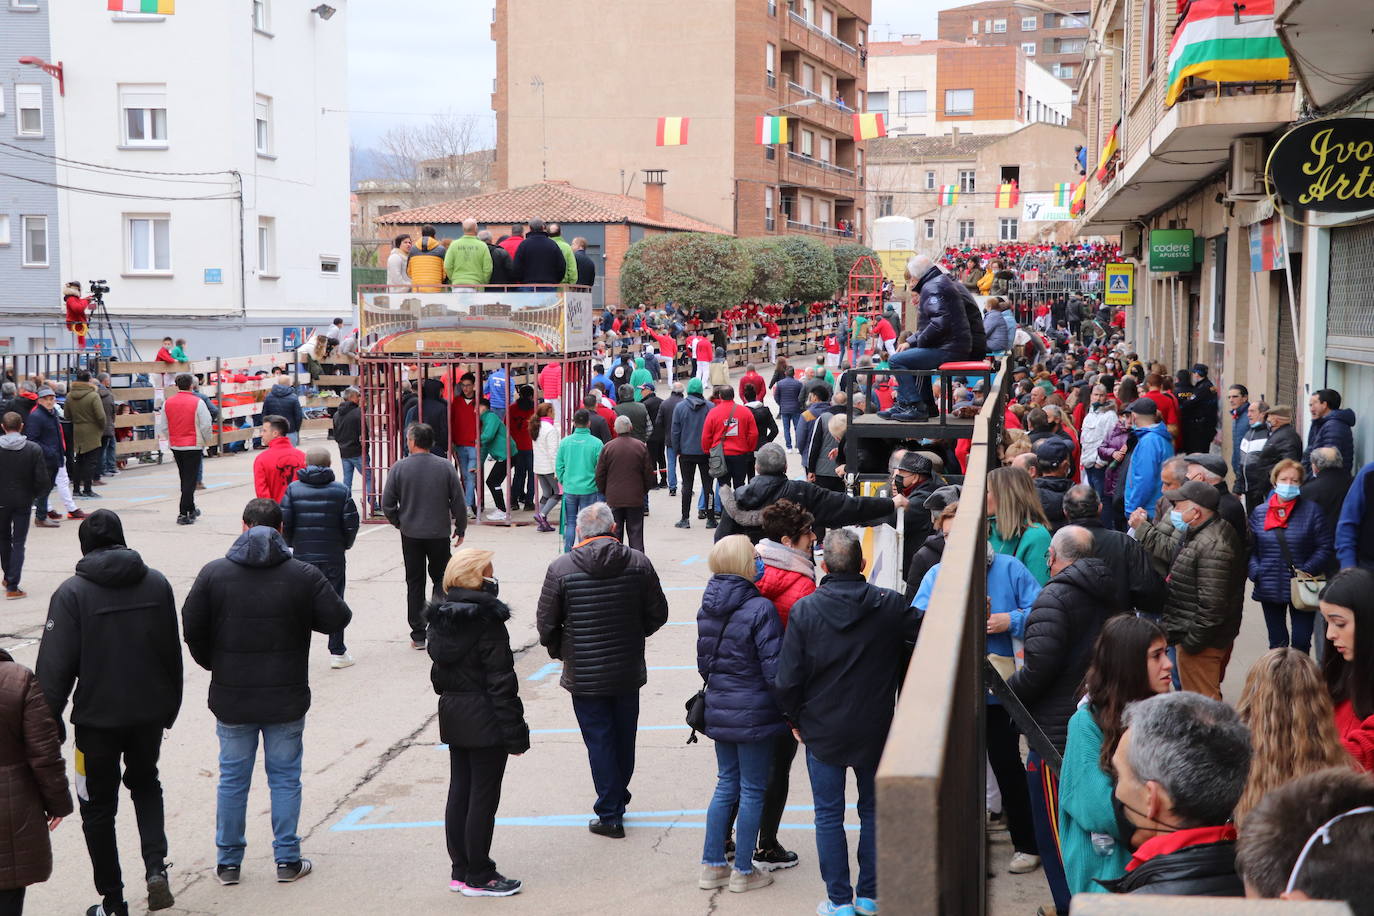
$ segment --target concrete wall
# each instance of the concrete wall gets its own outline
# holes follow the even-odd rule
[[[29,335],[12,325],[19,315],[44,315],[53,323],[46,332],[48,337],[70,336],[57,330],[62,317],[60,298],[65,269],[60,254],[57,196],[55,188],[32,182],[55,182],[56,172],[54,162],[56,126],[53,99],[57,92],[56,80],[35,68],[18,65],[17,58],[27,55],[52,60],[49,41],[49,0],[37,0],[35,9],[17,8],[6,2],[0,9],[0,141],[18,148],[0,147],[5,171],[19,178],[0,177],[0,217],[8,217],[8,239],[0,239],[0,336],[16,338],[10,344],[16,352],[30,349]],[[43,100],[43,135],[39,137],[18,137],[18,116],[15,93],[15,83],[40,88]],[[23,215],[47,216],[48,267],[24,267]],[[32,332],[42,337],[43,330]]]

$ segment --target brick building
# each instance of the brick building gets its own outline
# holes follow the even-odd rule
[[[938,15],[938,35],[940,39],[958,42],[972,41],[984,46],[1017,46],[1032,60],[1072,87],[1076,86],[1084,60],[1084,47],[1090,32],[1090,3],[1086,0],[1039,0],[1021,4],[1013,0],[988,0],[982,2],[940,11]],[[1053,8],[1059,12],[1052,12],[1045,7]]]
[[[708,4],[690,14],[674,4],[637,0],[496,0],[491,31],[497,50],[497,74],[492,100],[497,130],[497,186],[519,186],[554,177],[604,192],[625,193],[641,169],[668,169],[674,177],[666,201],[675,210],[746,237],[799,231],[839,241],[841,219],[861,236],[865,211],[861,183],[864,144],[853,140],[853,116],[866,102],[866,40],[872,0],[760,0]],[[760,146],[755,139],[756,117],[766,114],[790,116],[791,140],[784,146]],[[689,143],[682,146],[656,147],[656,125],[659,116],[689,117]]]
[[[537,218],[560,223],[562,236],[567,242],[579,236],[587,239],[587,253],[598,266],[593,302],[597,306],[620,304],[618,283],[625,253],[630,245],[650,235],[679,231],[723,233],[724,229],[664,208],[664,182],[646,182],[644,199],[575,187],[565,181],[549,181],[387,214],[376,219],[376,234],[387,238],[407,231],[418,238],[421,225],[433,225],[439,239],[460,237],[462,220],[474,218],[497,239],[521,228],[527,219]],[[385,263],[390,248],[381,249],[378,263]]]

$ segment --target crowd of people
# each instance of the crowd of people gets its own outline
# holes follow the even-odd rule
[[[926,616],[950,612],[931,602],[960,502],[968,444],[956,426],[922,424],[975,414],[995,392],[974,378],[954,379],[950,416],[936,409],[936,379],[883,372],[985,357],[1000,327],[1012,380],[987,491],[987,653],[1007,692],[986,697],[987,829],[1008,831],[1011,873],[1043,871],[1053,901],[1040,912],[1067,913],[1072,894],[1098,892],[1339,899],[1370,913],[1369,881],[1360,867],[1374,840],[1374,530],[1365,523],[1374,462],[1352,479],[1354,414],[1333,389],[1311,396],[1305,445],[1287,405],[1250,404],[1243,384],[1228,386],[1225,416],[1208,366],[1147,365],[1108,322],[1018,342],[1004,310],[928,257],[914,257],[906,270],[918,322],[905,332],[886,317],[844,320],[846,345],[801,368],[779,358],[768,380],[752,366],[733,382],[710,339],[694,357],[707,373],[667,378],[626,345],[597,365],[581,404],[563,404],[561,377],[521,385],[499,373],[427,380],[398,394],[407,453],[360,502],[400,530],[410,648],[427,654],[451,771],[445,817],[451,891],[468,896],[512,896],[523,887],[490,857],[507,759],[531,748],[493,551],[466,543],[485,482],[494,522],[528,511],[538,533],[562,531],[563,549],[546,569],[535,615],[540,646],[556,661],[587,751],[593,792],[591,834],[625,838],[647,644],[670,614],[644,523],[651,490],[667,488],[689,530],[694,510],[714,539],[696,622],[700,691],[687,702],[689,725],[713,741],[717,779],[707,809],[698,887],[737,893],[761,891],[802,858],[778,836],[799,748],[810,783],[824,916],[878,912],[875,779],[902,679]],[[241,880],[248,786],[260,739],[271,789],[276,880],[288,883],[312,873],[297,832],[311,632],[327,635],[332,668],[348,668],[346,566],[361,517],[351,480],[362,450],[357,391],[347,392],[335,434],[346,481],[335,480],[330,449],[297,446],[285,407],[266,409],[241,536],[198,574],[178,613],[170,587],[128,544],[118,515],[102,509],[80,519],[81,562],[52,597],[35,676],[0,658],[0,715],[7,716],[11,758],[30,768],[28,829],[0,839],[0,854],[26,860],[0,892],[0,912],[20,912],[23,886],[45,879],[52,865],[44,831],[73,810],[60,755],[67,703],[87,786],[79,800],[99,902],[88,915],[128,913],[113,829],[121,766],[138,818],[150,910],[172,906],[156,757],[181,705],[181,642],[209,673],[219,750],[215,877],[226,886]],[[6,590],[20,591],[14,534],[61,471],[51,456],[54,390],[42,388],[26,417],[6,409],[0,456]],[[184,374],[158,420],[181,471],[180,518],[191,524],[206,406]],[[1271,649],[1248,672],[1234,708],[1221,698],[1247,595],[1262,605]],[[871,584],[857,527],[888,524],[902,532],[901,590]],[[90,425],[80,455],[103,446],[93,433],[101,381],[78,377],[69,419]],[[850,770],[857,790],[859,872],[851,875],[845,812]],[[855,437],[849,414],[912,425],[899,436]],[[884,481],[878,496],[853,496],[845,481],[855,473]],[[1233,425],[1230,460],[1221,454],[1223,420]]]

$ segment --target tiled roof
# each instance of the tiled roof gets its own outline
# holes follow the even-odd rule
[[[868,141],[866,156],[867,162],[898,161],[909,159],[958,159],[973,158],[982,149],[1006,137],[1007,133],[983,134],[969,134],[961,131],[957,136],[951,135],[904,137],[900,136]]]
[[[383,225],[454,224],[470,217],[484,224],[517,224],[534,217],[565,223],[630,223],[643,226],[684,231],[723,233],[727,230],[670,210],[665,210],[662,220],[647,216],[644,199],[575,187],[564,181],[549,180],[544,182],[392,213],[378,218],[376,223]]]

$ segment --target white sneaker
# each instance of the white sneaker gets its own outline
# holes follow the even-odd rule
[[[1040,867],[1042,859],[1038,856],[1016,851],[1011,858],[1008,869],[1009,873],[1016,874],[1025,874],[1031,872]]]
[[[491,521],[509,521],[509,513],[498,510],[490,510],[485,517]]]
[[[345,653],[341,655],[332,655],[330,665],[331,669],[341,669],[353,666],[355,661],[351,654]]]

